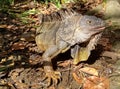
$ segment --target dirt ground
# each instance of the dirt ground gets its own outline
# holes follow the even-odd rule
[[[58,81],[58,84],[54,84],[54,82],[51,82],[51,86],[47,86],[47,79],[44,80],[45,73],[44,73],[42,60],[41,57],[42,53],[41,52],[37,47],[34,39],[35,37],[35,33],[36,29],[39,25],[39,20],[37,15],[29,15],[30,18],[34,19],[34,21],[29,21],[29,23],[22,23],[21,19],[17,18],[16,18],[12,15],[8,13],[0,13],[0,89],[119,89],[120,87],[120,83],[119,85],[120,79],[120,48],[120,28],[114,28],[108,27],[103,34],[102,38],[100,40],[97,45],[95,50],[93,50],[91,55],[88,60],[89,61],[79,63],[78,65],[73,65],[72,61],[73,61],[71,57],[70,56],[70,50],[65,53],[59,55],[55,58],[53,60],[53,65],[55,70],[61,72],[61,80]],[[51,11],[55,11],[58,10],[51,5],[49,7],[45,8],[46,7],[39,5],[41,6],[35,7],[44,12],[42,13],[51,13]],[[23,7],[18,8],[21,10],[30,9],[34,7],[29,7],[30,5]],[[84,6],[84,8],[82,12],[83,14],[87,9],[85,8],[89,8]],[[93,4],[94,6],[97,4]],[[113,30],[108,30],[111,29]]]

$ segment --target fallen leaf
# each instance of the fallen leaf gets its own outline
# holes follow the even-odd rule
[[[95,68],[87,67],[83,67],[85,68],[81,68],[78,70],[88,74],[96,76],[98,76],[98,72]]]
[[[12,46],[12,50],[17,50],[24,49],[25,48],[25,44],[20,42],[16,42],[18,43],[14,43]]]
[[[55,87],[53,86],[51,86],[47,89],[55,89]]]
[[[84,82],[84,78],[82,76],[78,77],[76,73],[74,72],[72,73],[73,77],[78,84],[82,84]]]
[[[88,76],[84,82],[83,87],[83,89],[110,89],[109,86],[109,79],[105,77],[101,77],[91,76],[89,78]]]
[[[70,65],[72,63],[70,62],[72,61],[68,60],[63,62],[58,64],[58,66],[61,66],[66,67]]]

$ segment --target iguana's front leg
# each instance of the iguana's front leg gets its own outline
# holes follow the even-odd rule
[[[52,46],[48,49],[46,50],[42,57],[44,62],[44,68],[45,74],[46,72],[45,78],[49,78],[47,79],[48,81],[47,87],[48,86],[51,84],[51,80],[56,83],[54,84],[58,84],[57,83],[60,78],[60,72],[57,72],[53,70],[52,60],[51,56],[55,53],[58,52],[59,54],[59,48],[58,50],[57,46],[54,45]]]
[[[68,47],[67,43],[63,42],[60,42],[59,46],[57,45],[53,45],[48,48],[45,52],[42,57],[44,61],[44,70],[46,74],[46,76],[44,77],[48,78],[48,87],[51,83],[51,79],[56,85],[58,82],[58,80],[62,79],[60,77],[60,72],[54,71],[52,65],[52,58],[53,58],[58,55],[58,54],[62,52],[62,50],[66,49],[67,45]]]

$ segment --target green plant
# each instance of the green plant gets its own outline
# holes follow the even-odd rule
[[[28,24],[29,22],[33,22],[35,21],[28,16],[31,15],[38,14],[39,12],[34,8],[29,10],[28,10],[20,14],[18,14],[18,19],[19,17],[24,24]]]
[[[0,7],[5,8],[3,7],[7,7],[11,5],[14,5],[14,0],[0,0]]]

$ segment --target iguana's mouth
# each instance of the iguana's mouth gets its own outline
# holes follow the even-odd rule
[[[96,30],[100,30],[101,31],[105,29],[105,26],[102,26],[98,27],[93,28]]]

